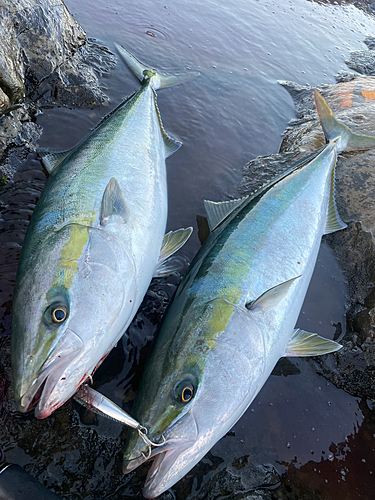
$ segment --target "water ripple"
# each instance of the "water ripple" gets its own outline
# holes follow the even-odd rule
[[[158,38],[165,39],[169,40],[171,38],[169,34],[166,30],[166,26],[157,26],[154,24],[147,25],[143,24],[139,25],[138,26],[138,27],[143,33],[152,38]]]

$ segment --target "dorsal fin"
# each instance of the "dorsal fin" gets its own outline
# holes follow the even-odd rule
[[[125,201],[121,188],[117,180],[113,176],[108,183],[105,189],[102,200],[101,209],[100,219],[100,223],[103,224],[107,221],[109,217],[115,215],[119,216],[126,222],[128,215],[128,208]]]
[[[207,200],[204,200],[204,205],[207,213],[207,217],[210,229],[212,231],[238,207],[248,199],[248,195],[246,197],[238,199],[221,202],[215,202]]]
[[[70,154],[76,147],[67,150],[38,150],[38,153],[41,158],[43,164],[49,174],[63,162]]]

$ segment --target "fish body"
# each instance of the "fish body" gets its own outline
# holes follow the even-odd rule
[[[209,221],[213,231],[196,257],[178,290],[147,361],[133,409],[133,416],[148,429],[148,437],[155,442],[165,439],[165,444],[151,451],[153,462],[142,493],[147,498],[154,498],[180,480],[238,420],[259,392],[280,357],[324,354],[341,348],[336,342],[294,328],[314,269],[322,235],[346,227],[338,216],[334,200],[334,171],[337,153],[348,146],[352,149],[375,147],[375,138],[355,136],[344,126],[336,121],[322,97],[317,92],[316,99],[319,114],[329,143],[313,160],[304,163],[257,194],[244,199],[225,203],[206,202]],[[130,431],[124,458],[124,472],[130,472],[146,459],[145,444],[134,431]]]
[[[155,88],[160,86],[160,75],[145,68],[130,54],[120,47],[119,52],[141,80],[142,87],[100,123],[89,136],[67,153],[43,153],[43,161],[50,173],[47,183],[34,212],[25,237],[17,275],[12,322],[12,363],[16,400],[21,411],[28,411],[37,403],[35,414],[38,418],[46,417],[73,395],[81,383],[92,375],[96,368],[123,335],[139,306],[157,267],[161,250],[163,261],[184,243],[191,230],[181,230],[164,238],[167,215],[167,193],[165,159],[181,146],[167,136],[162,125],[156,102]]]

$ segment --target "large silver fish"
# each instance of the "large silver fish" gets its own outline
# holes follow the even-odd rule
[[[245,199],[221,203],[205,202],[212,232],[196,257],[178,290],[147,361],[137,394],[132,414],[147,429],[150,440],[162,445],[154,448],[151,454],[152,463],[143,491],[145,498],[155,498],[183,477],[238,420],[259,392],[280,357],[317,355],[332,352],[340,348],[340,344],[311,333],[294,329],[314,268],[322,236],[345,227],[337,212],[334,197],[334,172],[337,153],[346,149],[355,150],[375,147],[375,137],[354,135],[345,125],[338,123],[322,97],[317,91],[315,95],[317,110],[329,144],[310,161],[302,161],[299,166],[258,193]],[[138,433],[130,430],[124,457],[124,471],[128,473],[148,458],[149,447]]]
[[[82,382],[91,377],[97,367],[122,336],[135,314],[154,275],[174,270],[167,258],[182,246],[191,233],[191,228],[179,230],[164,236],[167,217],[167,193],[165,159],[180,147],[164,130],[156,101],[156,89],[176,84],[196,76],[193,72],[186,75],[164,75],[147,68],[124,49],[117,47],[121,56],[141,82],[141,88],[117,108],[96,127],[91,134],[68,152],[42,154],[44,164],[49,172],[49,178],[31,219],[22,250],[16,282],[12,323],[12,360],[15,394],[19,409],[25,413],[36,405],[35,414],[38,418],[46,417],[73,395]]]

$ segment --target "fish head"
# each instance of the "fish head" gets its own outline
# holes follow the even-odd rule
[[[35,406],[35,417],[44,419],[72,396],[83,381],[89,378],[120,337],[128,320],[132,315],[136,298],[135,272],[133,260],[120,240],[104,231],[77,224],[70,224],[51,234],[34,249],[26,242],[25,255],[21,257],[16,286],[12,322],[12,366],[16,401],[21,412],[27,412]]]
[[[248,312],[224,299],[216,299],[197,311],[189,311],[178,321],[172,306],[167,316],[148,360],[134,404],[133,415],[148,430],[147,437],[158,446],[149,447],[142,436],[135,430],[129,432],[124,458],[123,472],[129,472],[148,460],[152,460],[143,491],[145,498],[154,498],[172,486],[188,472],[234,424],[249,405],[259,386],[259,382],[264,370],[264,345],[261,331],[256,321]],[[189,312],[194,314],[195,319],[189,318]],[[172,329],[177,325],[176,332]]]

